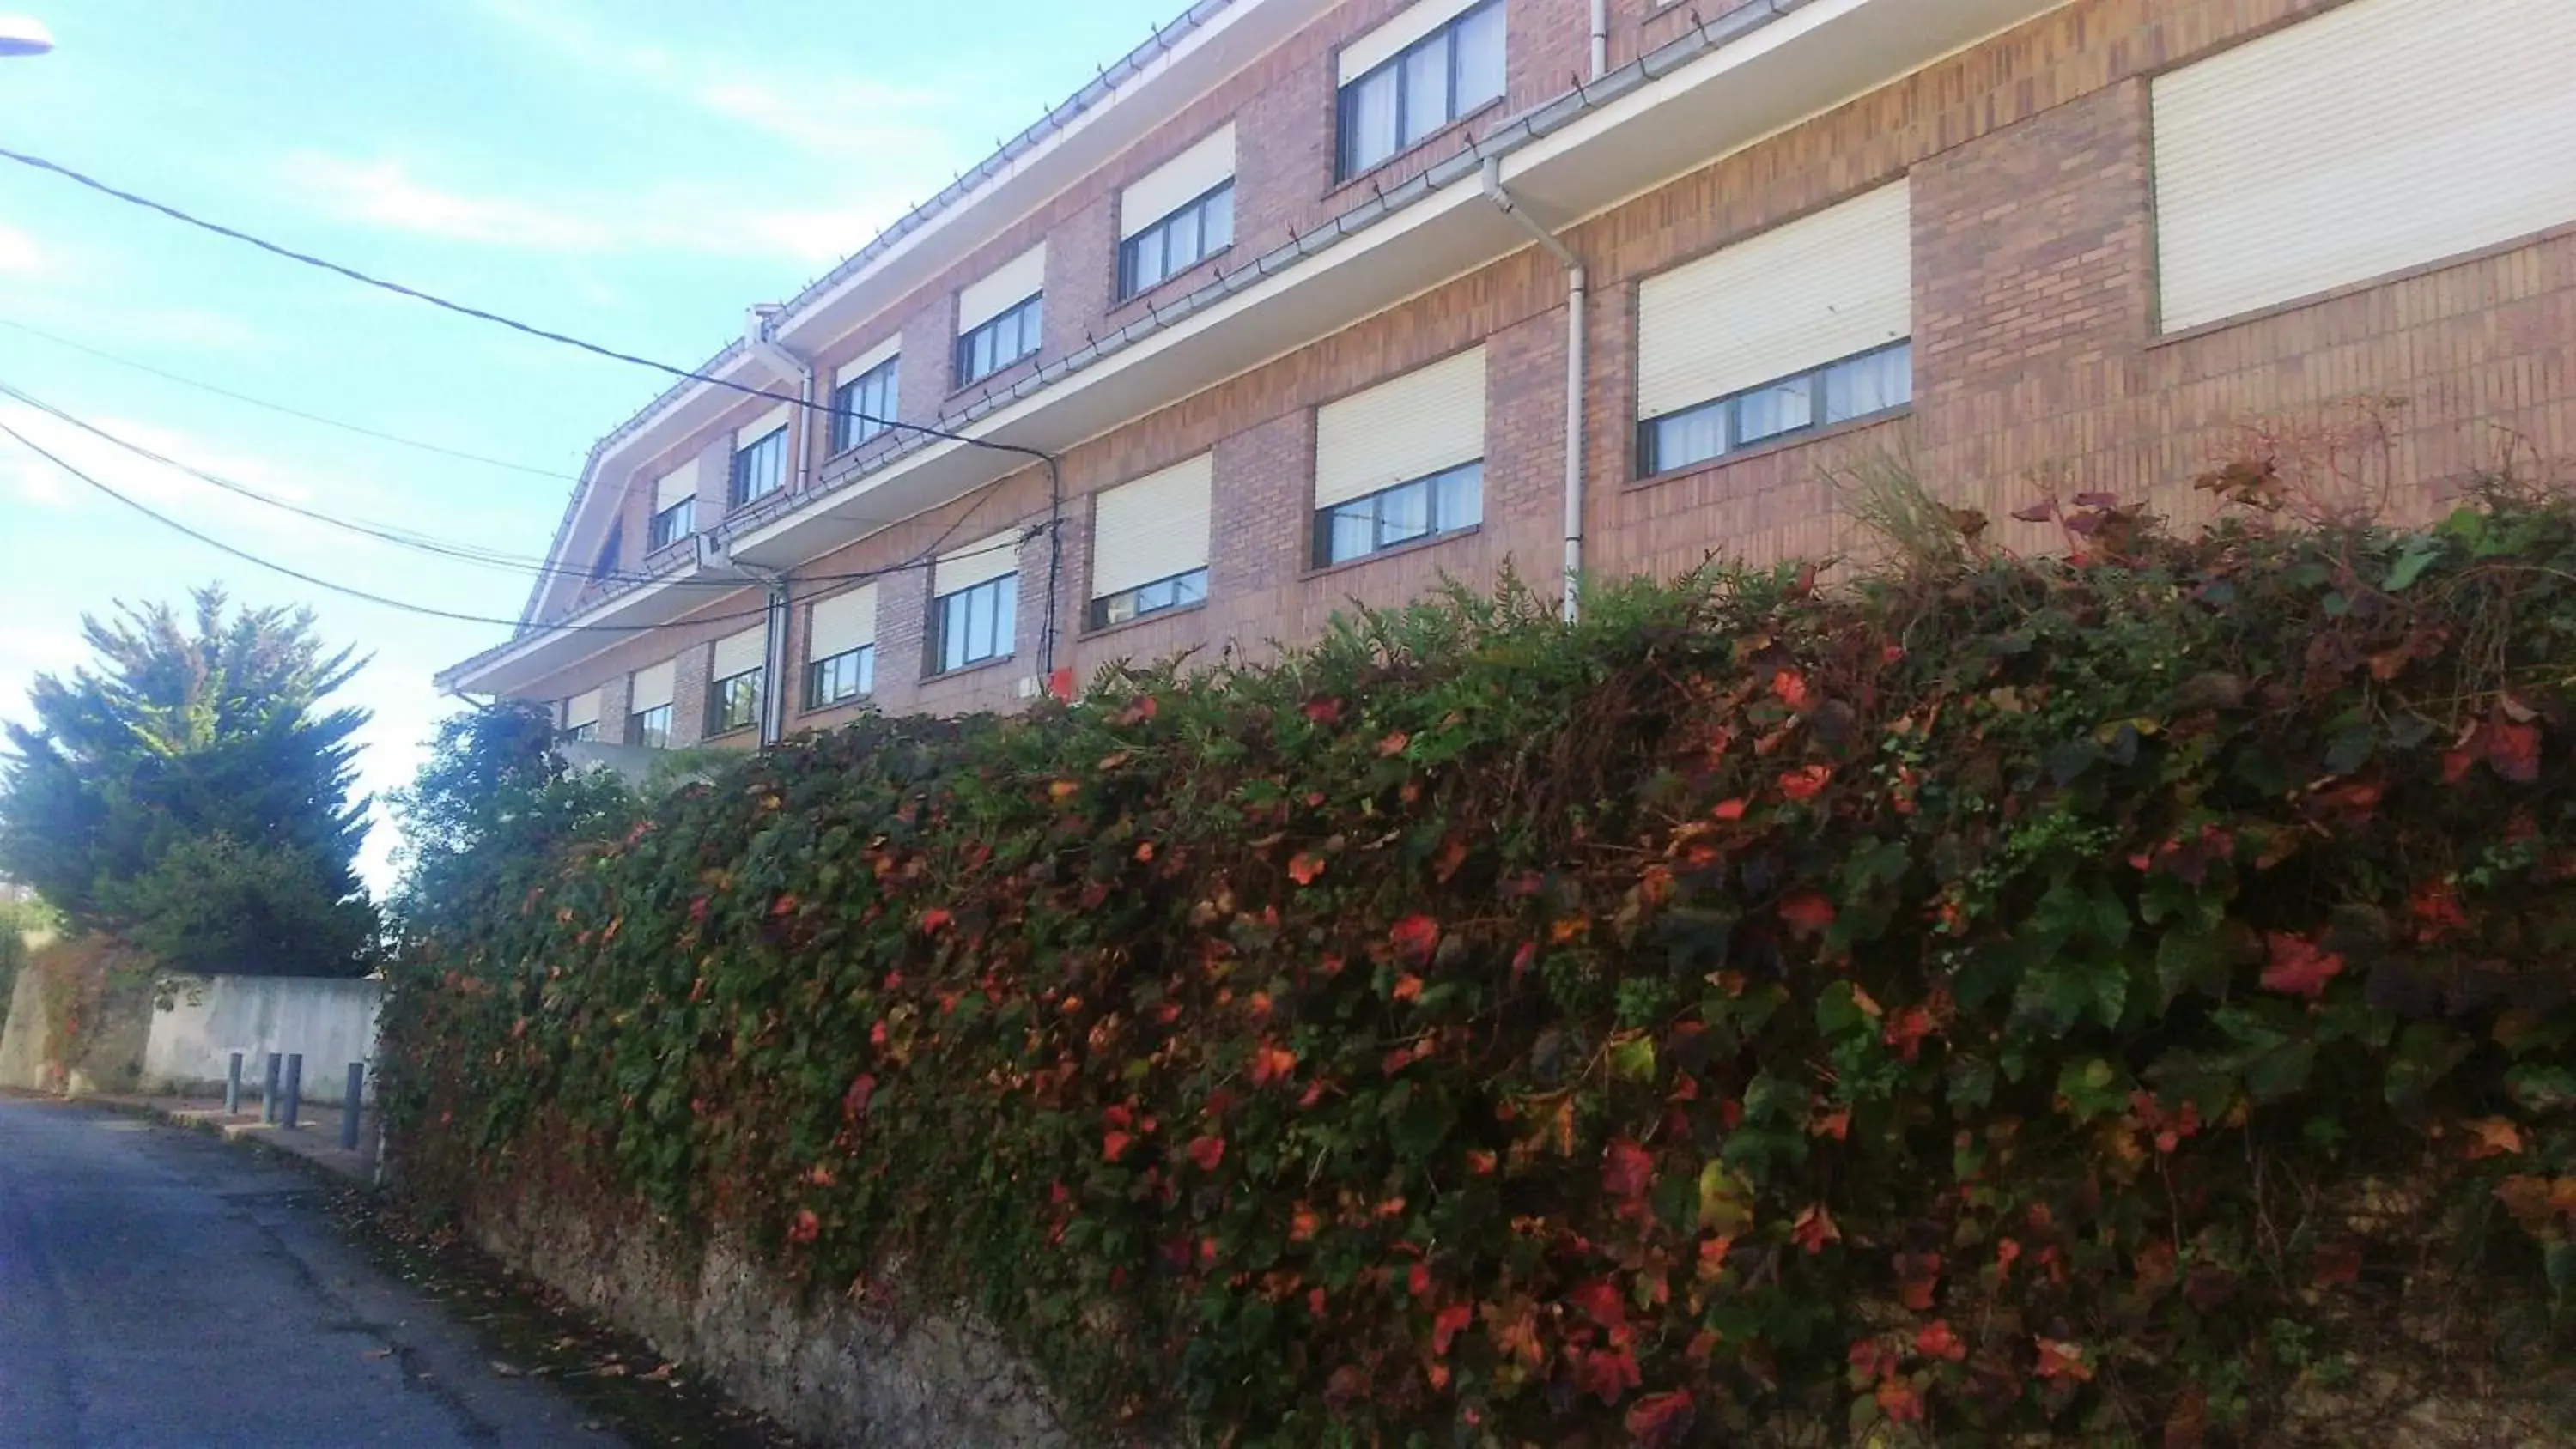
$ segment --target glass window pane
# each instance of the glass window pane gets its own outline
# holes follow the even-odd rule
[[[1826,401],[1824,422],[1836,422],[1891,409],[1910,401],[1911,367],[1910,344],[1900,345],[1835,365],[1826,373]]]
[[[1345,89],[1343,153],[1345,176],[1373,167],[1400,149],[1397,67],[1389,66]]]
[[[995,602],[995,618],[992,654],[997,657],[1011,653],[1014,645],[1016,602],[1016,575],[1006,575],[992,585]]]
[[[1750,443],[1805,427],[1812,421],[1811,378],[1802,377],[1740,396],[1735,402],[1738,424],[1737,437],[1738,443]]]
[[[1381,546],[1394,544],[1427,534],[1431,529],[1429,512],[1430,500],[1427,482],[1415,482],[1388,491],[1378,496],[1379,540]]]
[[[1175,606],[1204,603],[1207,597],[1208,570],[1202,569],[1185,575],[1174,582]]]
[[[1407,54],[1399,63],[1405,73],[1404,90],[1403,144],[1410,146],[1446,124],[1455,113],[1451,110],[1449,84],[1450,50],[1445,36],[1433,39]]]
[[[1041,344],[1043,309],[1043,299],[1039,298],[1030,300],[1021,314],[1021,348],[1015,356],[1024,356],[1038,351]]]
[[[1481,463],[1452,470],[1434,480],[1436,492],[1433,526],[1440,531],[1448,531],[1472,526],[1481,522]]]
[[[1455,34],[1457,90],[1452,115],[1462,114],[1504,94],[1506,82],[1505,6],[1493,3],[1460,20]]]
[[[1228,184],[1209,196],[1203,204],[1203,254],[1213,253],[1231,245],[1233,241],[1234,200],[1232,184]]]
[[[1189,207],[1176,214],[1166,226],[1167,274],[1185,269],[1201,256],[1200,215],[1196,207]]]
[[[854,666],[851,672],[851,697],[873,692],[874,647],[864,647],[853,654]]]
[[[1655,471],[1667,471],[1717,457],[1726,452],[1726,404],[1705,406],[1655,421],[1652,466]]]
[[[1331,514],[1327,562],[1340,562],[1362,556],[1376,548],[1374,507],[1367,503],[1340,506]]]

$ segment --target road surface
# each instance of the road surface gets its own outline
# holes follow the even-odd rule
[[[602,1446],[618,1444],[542,1380],[502,1376],[468,1330],[342,1239],[320,1210],[321,1189],[310,1174],[216,1140],[106,1110],[0,1096],[0,1449],[337,1449],[341,1446]]]

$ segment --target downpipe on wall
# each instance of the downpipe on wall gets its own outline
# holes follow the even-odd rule
[[[1502,181],[1500,158],[1489,158],[1483,166],[1483,183],[1486,196],[1565,268],[1568,286],[1565,401],[1566,429],[1563,488],[1563,574],[1562,618],[1571,623],[1580,617],[1580,583],[1583,565],[1585,497],[1587,270],[1573,250],[1560,238],[1525,213]],[[1596,32],[1596,46],[1604,39]]]
[[[818,371],[812,358],[792,351],[776,340],[771,329],[784,308],[771,304],[751,309],[745,340],[754,352],[797,379],[797,419],[789,434],[793,452],[796,496],[802,497],[811,491],[816,451],[813,440],[817,417],[825,412],[816,405]],[[733,567],[765,584],[764,627],[764,671],[760,723],[760,744],[765,748],[779,743],[784,731],[790,613],[792,603],[791,574],[787,571],[771,572],[734,561]]]

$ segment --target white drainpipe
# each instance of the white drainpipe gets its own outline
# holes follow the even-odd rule
[[[1564,241],[1524,213],[1501,179],[1499,158],[1486,160],[1483,171],[1484,190],[1489,200],[1530,235],[1565,268],[1568,285],[1565,410],[1566,418],[1563,488],[1563,617],[1570,623],[1579,617],[1579,584],[1582,572],[1585,499],[1587,269]]]
[[[812,359],[789,350],[772,336],[771,323],[785,310],[774,303],[751,308],[745,338],[751,350],[797,380],[797,410],[790,434],[796,495],[809,493],[814,475],[818,372]],[[764,660],[765,673],[760,734],[762,745],[776,744],[783,737],[789,668],[788,648],[792,581],[789,571],[770,572],[739,563],[736,567],[766,585]]]
[[[1608,0],[1590,0],[1590,77],[1597,80],[1608,72]]]

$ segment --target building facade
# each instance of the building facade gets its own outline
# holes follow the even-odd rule
[[[2354,471],[2399,514],[2424,515],[2460,477],[2510,456],[2546,468],[2576,448],[2576,93],[2557,68],[2576,48],[2576,5],[2538,0],[1205,0],[1148,45],[793,301],[753,310],[745,336],[595,447],[516,637],[440,676],[448,688],[550,701],[569,734],[627,743],[750,742],[845,721],[855,712],[1003,709],[1118,660],[1257,655],[1315,633],[1337,609],[1403,602],[1439,582],[1678,573],[1719,554],[1761,562],[1850,546],[1831,475],[1891,455],[1946,500],[2002,519],[2045,487],[2139,498],[2188,521],[2213,507],[2189,482],[2254,419],[2295,432],[2355,398],[2395,399],[2388,436]]]

